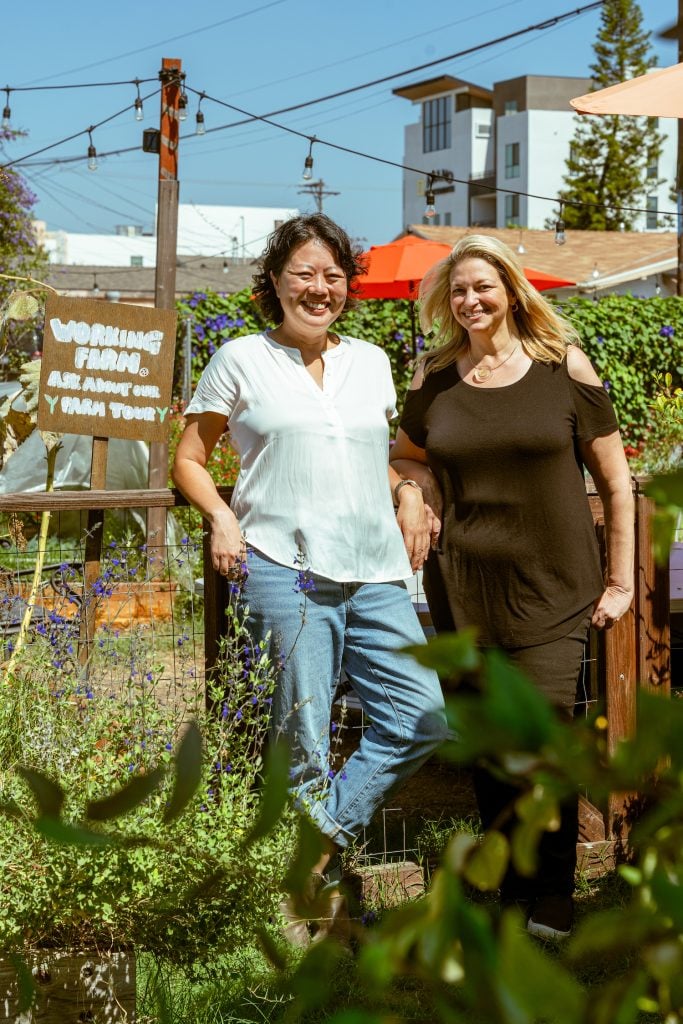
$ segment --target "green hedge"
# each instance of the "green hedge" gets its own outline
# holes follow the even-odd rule
[[[561,312],[573,322],[580,334],[584,347],[609,391],[617,413],[625,444],[638,447],[646,440],[653,415],[651,407],[657,388],[654,378],[655,373],[671,373],[674,387],[683,385],[683,300],[679,297],[643,299],[626,296],[611,296],[597,300],[572,298],[560,306]]]
[[[652,421],[651,405],[657,390],[654,373],[671,373],[674,387],[683,386],[683,302],[680,298],[652,299],[613,296],[595,300],[572,297],[558,307],[577,327],[585,348],[611,395],[621,427],[625,445],[642,449]],[[179,347],[185,331],[185,317],[193,316],[193,379],[195,383],[214,350],[226,340],[264,328],[264,321],[251,298],[250,288],[232,295],[198,292],[179,303]],[[410,307],[408,301],[365,301],[345,316],[340,325],[341,331],[381,345],[389,355],[401,404],[412,374]],[[420,351],[425,343],[418,332],[416,348]]]

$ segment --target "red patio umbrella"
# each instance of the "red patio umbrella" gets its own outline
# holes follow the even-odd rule
[[[408,234],[388,244],[372,247],[363,256],[368,273],[357,279],[358,297],[362,299],[406,299],[410,301],[412,352],[416,355],[416,331],[414,302],[418,297],[419,287],[423,277],[432,266],[449,255],[453,248],[449,244],[427,240]],[[539,291],[573,285],[575,282],[560,278],[529,268],[523,268],[525,276]]]
[[[543,291],[558,288],[573,286],[576,282],[549,274],[532,268],[524,267],[523,270],[528,281],[539,291]]]

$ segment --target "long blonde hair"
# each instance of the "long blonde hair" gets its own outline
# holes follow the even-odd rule
[[[467,349],[469,342],[467,331],[454,318],[450,305],[451,275],[456,265],[467,259],[483,259],[495,268],[508,292],[513,296],[517,307],[513,312],[514,321],[524,350],[534,361],[561,363],[565,357],[568,344],[581,345],[579,335],[571,323],[559,315],[547,300],[528,282],[514,253],[508,246],[491,236],[473,234],[465,236],[456,244],[450,255],[429,270],[422,281],[419,292],[421,326],[425,334],[434,330],[434,342],[441,347],[425,355],[425,374],[445,368],[455,362]]]

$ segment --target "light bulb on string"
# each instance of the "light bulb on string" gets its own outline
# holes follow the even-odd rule
[[[92,140],[92,128],[88,129],[89,143],[87,152],[88,160],[88,169],[91,171],[96,171],[98,167],[96,149]]]
[[[433,177],[429,174],[427,181],[427,187],[425,193],[425,218],[430,219],[434,218],[436,214],[435,203],[435,195],[433,189]]]
[[[96,272],[93,275],[93,279],[92,296],[96,296],[100,294],[100,289],[97,282]]]
[[[204,114],[201,108],[201,104],[202,100],[205,96],[205,94],[201,92],[196,113],[196,135],[204,135],[206,131],[205,124]]]
[[[184,88],[185,76],[184,73],[181,77],[181,89],[178,100],[178,117],[179,121],[185,121],[187,117],[188,98]]]
[[[137,88],[137,95],[134,102],[135,116],[135,120],[139,122],[144,119],[143,108],[143,103],[140,92],[139,80],[135,79],[135,83]]]
[[[561,202],[560,207],[560,211],[558,219],[555,225],[555,244],[560,245],[564,245],[566,241],[565,230],[565,223],[563,217],[563,205]]]
[[[522,240],[523,234],[521,230],[519,236],[519,241],[516,252],[520,255],[524,255],[526,251],[525,247]]]
[[[6,96],[6,102],[3,110],[1,126],[4,129],[9,129],[11,120],[11,111],[9,103],[10,88],[5,88]]]
[[[313,145],[316,140],[315,135],[309,139],[309,150],[304,162],[304,168],[302,174],[302,181],[310,181],[313,176],[313,157],[312,153]]]
[[[594,264],[594,267],[592,271],[592,277],[594,280],[599,278],[600,274],[600,272],[597,266],[597,264]]]
[[[222,268],[222,272],[227,275],[229,272],[229,263],[227,259],[227,258],[223,260]]]

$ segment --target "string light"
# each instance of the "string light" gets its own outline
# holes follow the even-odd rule
[[[88,169],[91,171],[96,171],[98,166],[96,149],[92,140],[92,133],[93,127],[91,126],[88,130],[89,143],[87,152],[88,162]]]
[[[134,102],[135,114],[135,120],[139,122],[143,120],[144,116],[143,111],[143,102],[140,95],[140,84],[138,79],[135,82],[137,89],[137,94],[136,98]]]
[[[313,176],[313,154],[312,156],[313,145],[316,140],[315,136],[309,138],[309,150],[304,162],[304,168],[302,174],[302,181],[310,181]]]
[[[526,251],[525,247],[524,247],[522,239],[523,235],[522,231],[520,230],[519,238],[519,242],[516,250],[519,255],[524,255]]]
[[[96,296],[100,294],[100,289],[97,282],[97,278],[96,273],[93,273],[93,279],[92,296]]]
[[[424,216],[429,219],[433,219],[436,213],[435,204],[435,195],[433,189],[433,179],[431,175],[429,175],[427,181],[427,187],[425,193],[425,202],[426,204]]]
[[[5,90],[6,94],[6,101],[4,109],[3,109],[1,125],[3,129],[10,129],[11,111],[9,103],[10,89],[6,88]]]
[[[179,121],[185,121],[187,118],[188,96],[185,90],[185,75],[184,72],[181,76],[181,89],[178,101],[178,117]]]
[[[600,274],[600,272],[597,266],[597,264],[594,264],[594,267],[592,271],[592,277],[594,280],[599,278]]]
[[[201,102],[205,97],[205,93],[201,92],[199,96],[198,106],[196,116],[196,135],[204,135],[206,131],[205,124],[204,114],[201,108]]]
[[[564,245],[566,241],[565,232],[565,223],[563,217],[563,211],[564,205],[561,201],[559,216],[555,226],[555,243],[558,245]]]
[[[227,259],[223,260],[222,268],[222,272],[226,275],[229,271],[229,263]]]

